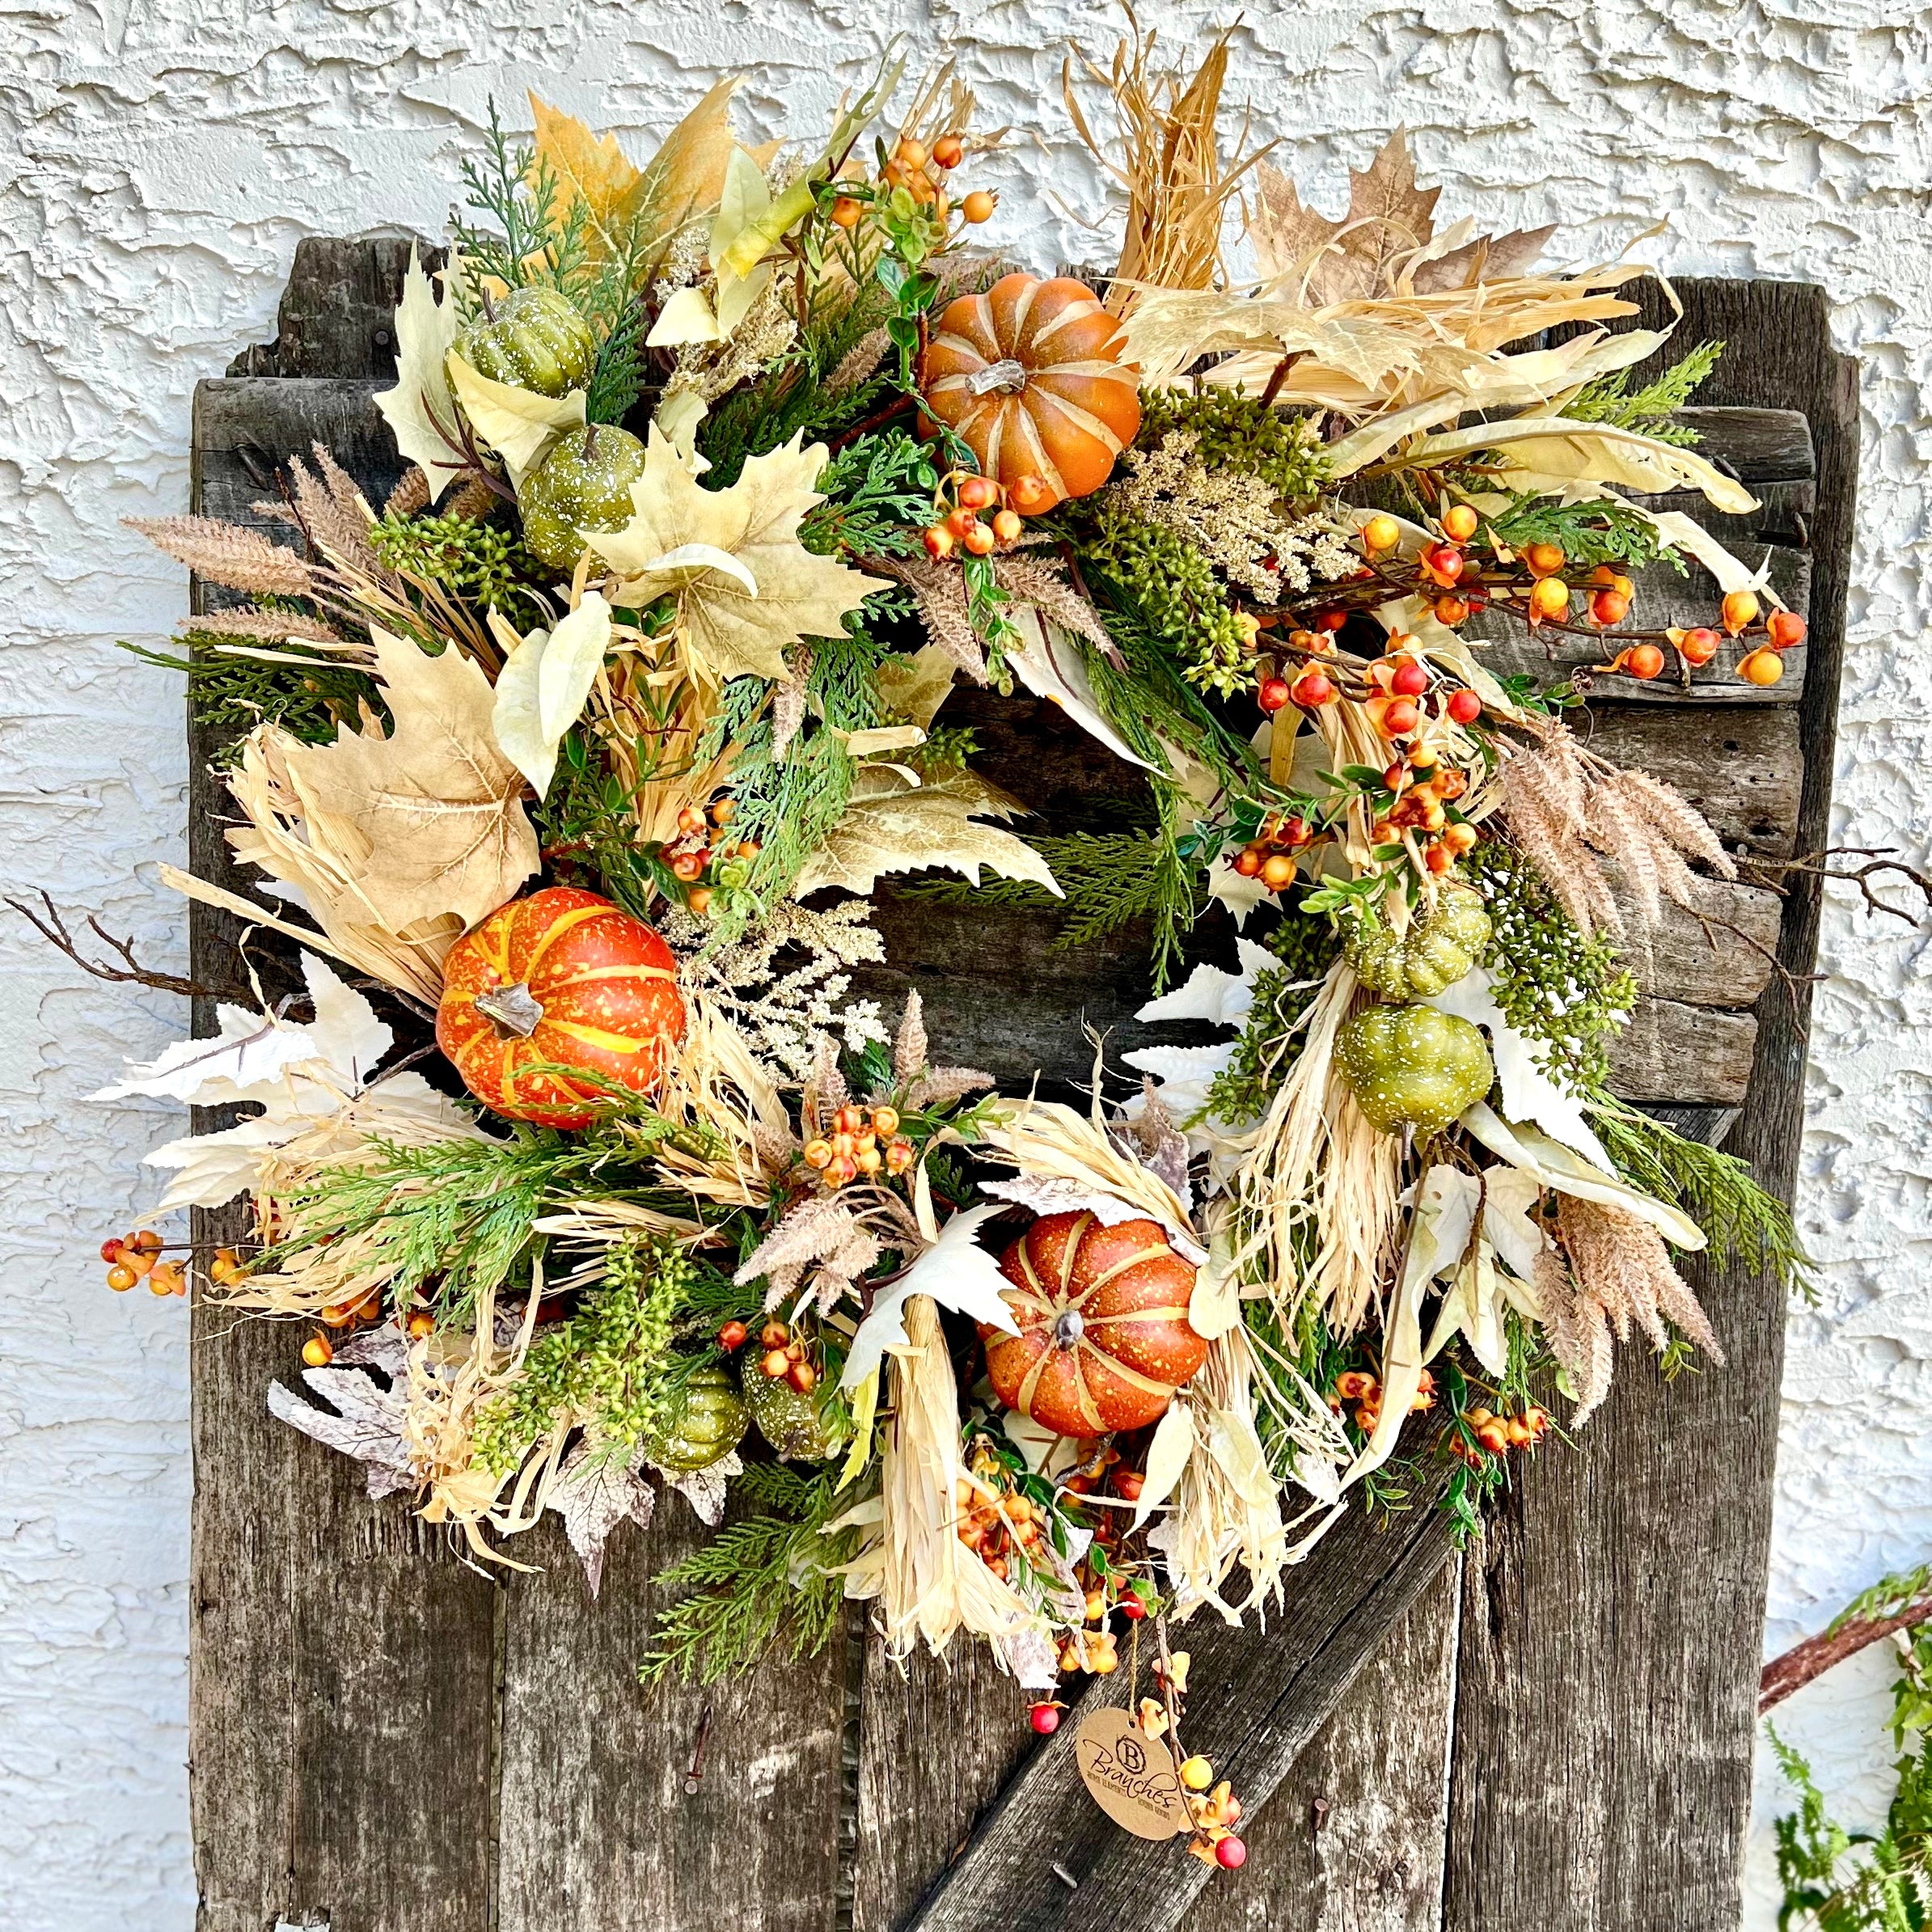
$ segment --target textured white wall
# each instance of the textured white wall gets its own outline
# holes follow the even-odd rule
[[[991,121],[1042,127],[1005,165],[999,242],[1046,263],[1096,248],[1054,205],[1098,212],[1097,184],[1058,104],[1059,53],[1069,33],[1104,49],[1114,22],[1101,0],[11,0],[0,17],[0,773],[6,890],[44,883],[178,963],[180,923],[153,870],[181,852],[184,788],[180,698],[172,680],[115,652],[116,637],[163,638],[183,607],[180,576],[116,526],[121,514],[185,507],[189,395],[243,343],[266,337],[297,238],[440,225],[490,92],[516,114],[526,85],[599,122],[660,133],[719,71],[748,69],[739,114],[746,132],[810,131],[893,31],[955,48]],[[1845,834],[1927,859],[1921,774],[1932,767],[1926,621],[1931,50],[1926,11],[1903,0],[1440,1],[1385,8],[1314,3],[1249,6],[1236,79],[1297,176],[1334,205],[1342,175],[1405,121],[1448,210],[1525,226],[1557,219],[1579,256],[1668,216],[1655,256],[1672,271],[1815,278],[1833,292],[1839,344],[1864,358],[1862,524],[1837,799]],[[2,926],[6,1322],[0,1370],[0,1889],[15,1924],[57,1932],[188,1926],[193,1900],[185,1799],[186,1363],[181,1304],[108,1294],[91,1249],[140,1205],[135,1158],[164,1123],[146,1110],[82,1106],[125,1053],[150,1054],[182,1024],[173,1002],[87,985],[12,922]],[[1784,1419],[1770,1646],[1814,1627],[1856,1587],[1931,1552],[1932,962],[1920,936],[1833,903],[1817,1008],[1803,1215],[1824,1270],[1822,1304],[1794,1315]],[[1789,1724],[1827,1776],[1882,1806],[1884,1665],[1868,1657],[1798,1701]],[[1143,17],[1176,38],[1195,33],[1207,11],[1144,1]]]

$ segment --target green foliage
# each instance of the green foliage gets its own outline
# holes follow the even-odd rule
[[[679,1366],[693,1366],[704,1357],[674,1355],[671,1347],[677,1320],[691,1302],[692,1286],[709,1270],[670,1242],[636,1240],[619,1242],[607,1250],[601,1283],[587,1292],[567,1321],[539,1330],[516,1381],[480,1409],[475,1434],[477,1461],[494,1473],[510,1473],[558,1424],[582,1423],[600,1440],[637,1448],[678,1384]]]
[[[1253,1000],[1228,1066],[1210,1083],[1205,1113],[1234,1126],[1260,1118],[1299,1058],[1303,1046],[1301,1024],[1340,948],[1339,938],[1328,921],[1291,911],[1270,933],[1266,944],[1283,960],[1283,966],[1261,973],[1257,980]]]
[[[807,513],[800,525],[799,539],[803,547],[820,555],[911,555],[920,547],[919,531],[932,519],[932,496],[939,479],[927,446],[899,428],[860,436],[830,460],[816,485],[827,500]]]
[[[1210,387],[1197,395],[1184,389],[1144,390],[1139,446],[1152,449],[1172,430],[1191,431],[1198,438],[1197,451],[1205,467],[1255,476],[1270,484],[1279,497],[1293,503],[1306,503],[1320,495],[1330,467],[1315,417],[1290,417],[1239,391]]]
[[[1693,446],[1701,440],[1696,430],[1670,421],[1672,413],[1684,407],[1714,369],[1726,345],[1720,340],[1701,343],[1655,380],[1633,393],[1629,388],[1632,372],[1619,370],[1587,384],[1562,412],[1566,417],[1628,429],[1680,446]]]
[[[343,723],[357,719],[362,702],[377,703],[379,695],[373,680],[333,657],[311,653],[298,640],[272,647],[303,660],[298,664],[273,663],[223,654],[219,648],[243,641],[224,635],[196,632],[191,628],[183,636],[189,653],[180,657],[125,642],[119,647],[142,662],[185,674],[192,717],[218,739],[226,754],[260,723],[273,723],[306,744],[332,742]]]
[[[1573,1092],[1596,1094],[1608,1089],[1607,1046],[1636,1003],[1637,986],[1607,939],[1587,939],[1558,905],[1533,867],[1508,844],[1492,839],[1476,846],[1466,860],[1470,882],[1481,892],[1493,925],[1492,945],[1480,962],[1493,975],[1495,999],[1511,1024],[1541,1043],[1541,1059],[1546,1071]]]
[[[1138,519],[1110,492],[1096,499],[1091,527],[1083,533],[1080,553],[1089,577],[1098,575],[1115,588],[1114,601],[1131,610],[1190,683],[1226,696],[1249,687],[1254,680],[1245,633],[1210,561],[1184,537],[1163,526]]]
[[[1765,1727],[1782,1773],[1800,1797],[1799,1812],[1780,1817],[1775,1823],[1778,1875],[1785,1891],[1778,1920],[1782,1932],[1920,1932],[1932,1921],[1932,1735],[1928,1735],[1917,1755],[1903,1756],[1896,1763],[1898,1783],[1883,1828],[1879,1833],[1850,1832],[1831,1818],[1807,1761]]]
[[[1810,1264],[1786,1205],[1757,1185],[1744,1160],[1677,1134],[1659,1119],[1604,1097],[1592,1107],[1592,1124],[1626,1180],[1659,1198],[1676,1203],[1703,1228],[1708,1238],[1710,1258],[1720,1265],[1735,1258],[1752,1273],[1773,1276],[1785,1288],[1808,1291]]]
[[[556,767],[546,797],[533,809],[539,842],[562,877],[587,867],[611,898],[635,917],[649,919],[658,899],[682,900],[684,890],[657,849],[637,843],[629,793],[623,780],[608,769],[595,741],[580,726],[568,732],[560,744]]]
[[[1486,521],[1485,529],[1500,543],[1519,554],[1532,543],[1555,543],[1563,549],[1571,569],[1619,564],[1631,571],[1661,560],[1685,575],[1687,567],[1679,553],[1661,543],[1653,523],[1629,505],[1605,498],[1565,505],[1533,493],[1512,496],[1508,509]]]
[[[533,619],[542,611],[531,587],[547,581],[549,574],[509,530],[491,523],[447,514],[408,517],[391,513],[378,518],[370,528],[370,540],[379,560],[390,568],[423,581],[437,584],[484,610],[501,609],[514,621]]]
[[[688,1592],[654,1617],[651,1647],[640,1668],[646,1683],[672,1676],[708,1684],[753,1667],[776,1647],[792,1660],[821,1651],[843,1625],[843,1578],[827,1572],[852,1558],[858,1532],[850,1529],[827,1537],[822,1527],[855,1500],[836,1494],[830,1475],[806,1478],[774,1464],[753,1464],[737,1480],[736,1492],[766,1512],[729,1525],[700,1550],[654,1577],[653,1589]]]
[[[619,424],[636,404],[643,385],[649,353],[645,345],[649,315],[642,301],[633,299],[622,310],[610,332],[598,346],[586,394],[586,419],[591,424]]]

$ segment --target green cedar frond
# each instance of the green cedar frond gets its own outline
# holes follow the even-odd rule
[[[1514,496],[1507,509],[1486,522],[1498,542],[1520,553],[1532,543],[1559,544],[1573,567],[1621,564],[1634,570],[1655,562],[1666,563],[1683,576],[1688,569],[1680,553],[1661,543],[1653,522],[1627,505],[1608,499],[1563,505],[1532,493]]]
[[[1670,421],[1672,414],[1685,407],[1714,367],[1726,345],[1721,341],[1706,341],[1696,347],[1654,381],[1635,392],[1630,391],[1630,371],[1614,371],[1586,385],[1562,412],[1566,417],[1625,427],[1682,447],[1693,446],[1702,439],[1693,429]]]
[[[380,695],[373,680],[330,655],[308,657],[299,640],[276,647],[304,660],[301,664],[272,663],[226,654],[218,648],[237,642],[231,636],[196,633],[191,627],[184,635],[189,654],[177,656],[123,641],[118,647],[146,663],[184,674],[193,721],[212,733],[226,759],[245,735],[260,724],[273,723],[306,744],[332,742],[343,723],[357,721],[363,702],[375,703]]]

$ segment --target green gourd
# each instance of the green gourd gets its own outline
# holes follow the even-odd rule
[[[593,425],[567,433],[524,478],[518,496],[526,547],[551,569],[566,573],[574,570],[583,550],[586,531],[609,533],[624,529],[635,514],[630,484],[645,473],[646,446],[630,433],[609,425]]]
[[[1351,936],[1344,949],[1348,960],[1366,989],[1394,1000],[1429,999],[1465,977],[1489,944],[1493,927],[1479,893],[1470,886],[1453,881],[1439,886],[1434,907],[1413,920],[1400,935],[1384,924],[1364,936]]]
[[[723,1367],[713,1364],[694,1370],[684,1380],[643,1441],[644,1452],[652,1464],[676,1474],[691,1473],[711,1466],[735,1449],[750,1427],[750,1414],[731,1376]]]
[[[1344,1024],[1336,1038],[1336,1058],[1342,1075],[1368,1121],[1380,1131],[1393,1133],[1409,1127],[1424,1137],[1441,1131],[1489,1092],[1494,1076],[1489,1049],[1477,1026],[1465,1019],[1420,1005],[1378,1005],[1366,1008]]]
[[[530,285],[513,290],[495,302],[488,314],[458,334],[453,351],[480,375],[494,382],[552,398],[560,398],[588,383],[596,352],[595,339],[588,323],[564,296],[552,290]]]
[[[743,1377],[744,1399],[755,1423],[773,1452],[784,1460],[823,1461],[831,1452],[833,1442],[814,1397],[800,1393],[786,1377],[767,1377],[755,1358],[746,1363]]]

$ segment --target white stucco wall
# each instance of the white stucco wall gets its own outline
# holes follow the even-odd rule
[[[44,884],[178,963],[180,921],[153,872],[181,853],[184,774],[177,687],[113,649],[115,638],[161,639],[183,607],[180,573],[117,527],[122,514],[185,507],[189,394],[242,344],[267,337],[296,239],[404,226],[437,232],[490,92],[517,113],[526,85],[603,124],[660,133],[717,73],[743,66],[745,132],[810,131],[892,31],[955,47],[991,121],[1042,128],[1006,163],[999,242],[1046,262],[1096,249],[1045,197],[1097,212],[1095,182],[1058,104],[1059,53],[1070,32],[1104,49],[1114,22],[1101,0],[14,0],[0,15],[0,853],[6,892]],[[1921,775],[1932,768],[1926,655],[1931,57],[1926,11],[1906,0],[1436,1],[1391,7],[1251,3],[1235,81],[1300,179],[1336,206],[1342,175],[1405,121],[1448,211],[1524,226],[1557,219],[1579,257],[1667,216],[1654,256],[1672,271],[1815,278],[1833,292],[1839,344],[1864,358],[1862,520],[1837,794],[1845,834],[1927,859]],[[92,1249],[140,1205],[136,1156],[165,1123],[154,1114],[82,1105],[126,1053],[149,1055],[181,1026],[172,1001],[88,985],[0,913],[5,1201],[0,1257],[0,1880],[8,1923],[55,1932],[187,1928],[193,1904],[185,1793],[186,1359],[182,1304],[108,1293]],[[1769,1647],[1817,1626],[1853,1589],[1931,1552],[1932,966],[1921,936],[1833,905],[1817,1008],[1802,1215],[1823,1267],[1824,1300],[1792,1320]],[[1869,1657],[1798,1701],[1788,1727],[1866,1806],[1883,1803],[1883,1662]],[[1144,2],[1144,18],[1178,38],[1211,18],[1205,8]]]

